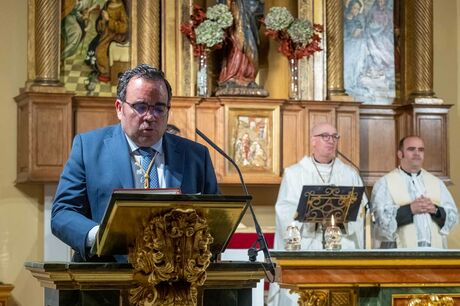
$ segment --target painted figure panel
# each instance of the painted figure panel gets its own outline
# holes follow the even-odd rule
[[[392,104],[396,96],[395,40],[393,15],[394,9],[394,0],[344,0],[344,83],[346,91],[358,101],[375,104]]]
[[[130,67],[130,57],[128,0],[62,0],[61,21],[61,80],[65,85],[66,89],[80,95],[109,96],[114,95],[119,73]]]

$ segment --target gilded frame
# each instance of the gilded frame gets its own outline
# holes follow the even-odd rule
[[[248,178],[247,182],[272,180],[274,183],[278,182],[280,173],[280,105],[266,105],[230,104],[225,106],[225,146],[226,150],[239,167],[245,178]],[[230,178],[237,176],[237,172],[230,163],[226,163],[224,171],[224,177]]]

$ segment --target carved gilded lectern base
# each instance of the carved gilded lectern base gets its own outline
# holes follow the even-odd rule
[[[203,285],[206,279],[206,269],[209,265],[211,256],[210,245],[213,241],[206,219],[199,216],[195,209],[172,209],[167,212],[153,215],[144,222],[143,229],[136,238],[135,248],[130,249],[129,260],[132,264],[134,269],[134,278],[140,285],[130,291],[130,305],[181,305],[186,306],[197,305],[197,287]]]

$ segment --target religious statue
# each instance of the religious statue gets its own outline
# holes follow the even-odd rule
[[[221,0],[220,2],[227,4],[234,17],[234,24],[230,31],[229,37],[226,45],[224,49],[224,57],[218,81],[219,87],[216,92],[216,96],[233,95],[256,96],[268,96],[268,92],[255,82],[259,67],[259,55],[258,51],[259,41],[259,20],[263,15],[264,1],[250,0]]]

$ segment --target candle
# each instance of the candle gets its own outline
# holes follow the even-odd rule
[[[335,226],[335,222],[334,215],[331,215],[331,226],[327,227],[324,233],[324,248],[328,250],[340,250],[341,248],[341,231],[339,227]]]

